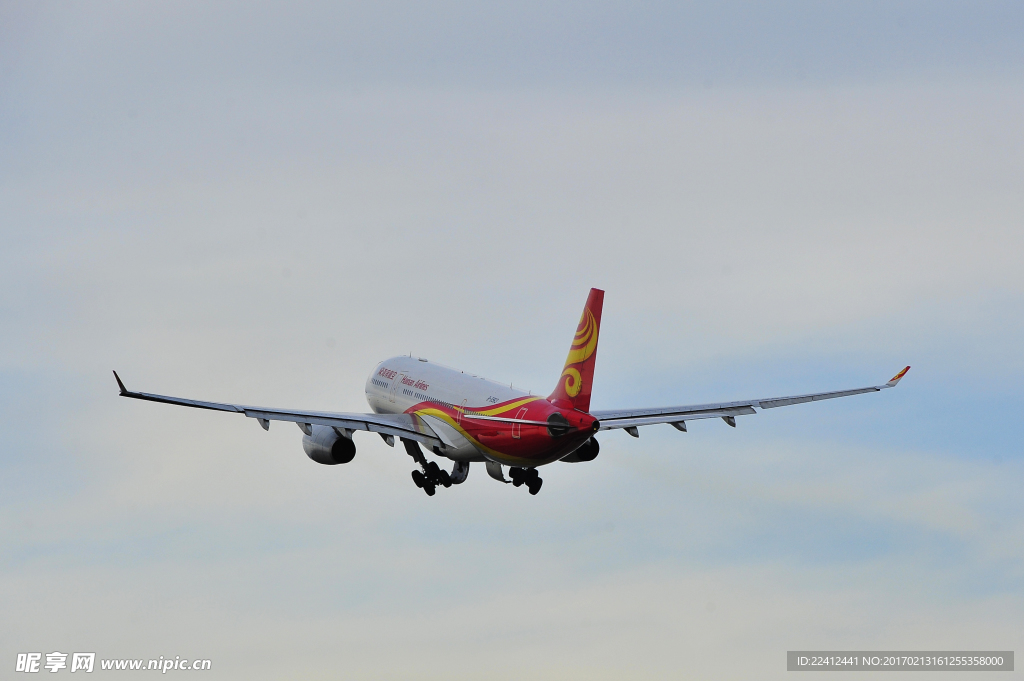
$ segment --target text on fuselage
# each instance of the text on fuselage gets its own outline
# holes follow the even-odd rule
[[[429,390],[429,384],[422,381],[413,379],[405,375],[403,375],[401,379],[402,384],[424,391]],[[381,368],[378,372],[379,376],[389,379],[395,379],[398,374],[396,371],[384,368]]]

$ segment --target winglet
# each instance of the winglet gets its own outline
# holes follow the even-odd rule
[[[895,387],[900,380],[904,377],[911,367],[907,366],[900,372],[889,381],[886,385],[889,387]]]
[[[114,375],[120,390],[120,395],[124,395],[129,392],[126,388],[121,380],[114,370]]]

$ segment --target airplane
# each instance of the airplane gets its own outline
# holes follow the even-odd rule
[[[269,408],[202,401],[129,391],[115,371],[114,375],[122,397],[203,409],[240,413],[256,420],[267,431],[271,421],[295,422],[303,432],[302,447],[310,459],[325,466],[350,463],[357,452],[353,436],[356,431],[376,432],[392,448],[398,439],[418,466],[411,474],[415,485],[432,497],[438,488],[461,484],[467,479],[471,462],[483,463],[489,476],[501,482],[526,487],[531,495],[537,495],[543,483],[537,468],[555,462],[576,463],[594,461],[601,448],[595,436],[600,431],[620,429],[637,438],[640,427],[664,423],[686,433],[688,420],[720,418],[734,428],[738,416],[755,414],[761,410],[879,391],[895,387],[911,368],[907,366],[884,385],[801,395],[682,406],[590,411],[590,402],[605,291],[593,288],[590,293],[554,391],[546,398],[411,355],[390,358],[377,364],[365,383],[365,396],[373,413],[343,413]],[[450,472],[427,460],[421,447],[454,463]]]

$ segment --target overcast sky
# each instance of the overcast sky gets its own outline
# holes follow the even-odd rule
[[[217,678],[571,679],[784,678],[786,649],[1019,649],[1024,631],[1024,389],[1024,6],[1017,2],[325,3],[0,2],[0,665],[13,665],[17,652],[94,651],[100,657],[210,657]],[[547,395],[553,386],[590,286],[606,289],[594,408],[663,405],[773,396],[882,383],[908,363],[914,367],[897,390],[741,417],[735,430],[718,421],[603,435],[595,462],[547,466],[539,496],[492,481],[476,463],[466,484],[427,498],[410,481],[411,459],[364,433],[352,464],[324,468],[303,455],[298,428],[278,422],[267,434],[248,418],[119,399],[111,368],[133,389],[270,406],[365,411],[364,380],[378,360],[409,352]]]

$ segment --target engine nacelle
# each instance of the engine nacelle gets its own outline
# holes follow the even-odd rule
[[[303,448],[308,457],[318,463],[326,465],[334,465],[348,463],[354,458],[356,451],[356,446],[351,438],[338,435],[337,431],[330,427],[318,425],[312,425],[312,435],[304,435],[302,439]]]
[[[582,445],[560,461],[572,463],[592,461],[598,456],[600,448],[598,441],[593,436]]]

